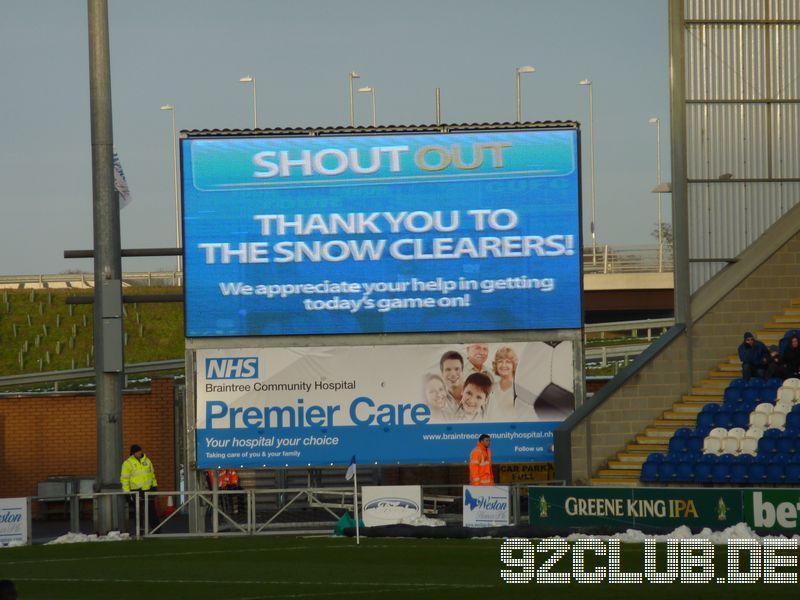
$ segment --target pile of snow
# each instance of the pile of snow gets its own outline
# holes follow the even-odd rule
[[[440,519],[429,518],[424,515],[419,515],[411,518],[401,519],[400,524],[418,526],[424,526],[435,527],[442,526],[446,525],[445,521]]]
[[[756,533],[745,523],[739,523],[720,531],[716,531],[706,528],[695,534],[686,526],[680,526],[670,533],[659,535],[648,535],[638,530],[630,529],[622,533],[617,533],[610,536],[579,534],[572,534],[563,539],[570,541],[593,538],[606,540],[611,539],[618,539],[624,543],[641,543],[646,539],[653,539],[660,543],[670,539],[707,539],[716,545],[725,545],[729,539],[754,539],[760,541],[766,537],[784,538],[787,536],[760,536]],[[796,534],[792,538],[800,539],[800,535]]]
[[[68,533],[46,543],[46,545],[55,544],[69,544],[91,542],[101,542],[122,541],[130,539],[130,534],[117,531],[112,531],[104,536],[99,536],[95,534]]]

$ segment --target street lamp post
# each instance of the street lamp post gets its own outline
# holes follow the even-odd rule
[[[256,77],[248,75],[239,79],[240,83],[252,83],[253,97],[253,129],[257,129],[257,100],[256,81]]]
[[[172,141],[173,151],[172,151],[174,195],[175,208],[176,238],[176,247],[181,249],[182,243],[182,230],[180,218],[180,205],[178,181],[177,142],[177,138],[175,118],[175,105],[168,104],[160,107],[162,111],[170,111],[171,115],[172,129]],[[177,270],[179,274],[182,272],[182,256],[177,256]]]
[[[360,78],[360,75],[354,71],[349,72],[349,109],[350,125],[351,127],[355,126],[354,100],[353,83],[354,79]]]
[[[595,184],[595,168],[594,151],[593,128],[593,97],[592,84],[591,80],[583,79],[578,84],[588,88],[589,116],[590,140],[591,197],[591,222],[590,227],[592,242],[592,263],[596,266],[597,258],[596,231],[596,207]]]
[[[372,124],[374,128],[376,125],[376,107],[375,92],[375,88],[370,86],[365,86],[358,89],[358,92],[366,93],[370,93],[372,96]]]
[[[516,122],[521,123],[521,74],[526,73],[533,73],[537,70],[531,66],[516,67]]]
[[[658,230],[659,262],[659,272],[662,272],[663,268],[663,241],[662,208],[661,195],[659,192],[658,197],[658,220],[657,224]],[[661,184],[660,129],[660,120],[655,117],[651,117],[648,122],[656,125],[657,159],[657,186]]]

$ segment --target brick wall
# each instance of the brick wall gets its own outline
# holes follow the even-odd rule
[[[0,497],[36,496],[37,483],[51,476],[95,476],[97,470],[95,394],[64,394],[58,393],[39,396],[29,394],[0,397]],[[123,399],[123,459],[129,455],[129,447],[134,443],[140,444],[155,465],[159,486],[163,490],[175,490],[174,398],[174,380],[166,378],[153,379],[150,392],[125,393]]]

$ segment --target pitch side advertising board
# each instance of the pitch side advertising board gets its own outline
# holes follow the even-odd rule
[[[355,454],[359,464],[465,464],[481,433],[491,434],[494,462],[548,461],[553,459],[553,429],[574,410],[574,376],[573,341],[554,342],[500,342],[456,344],[219,349],[196,350],[196,441],[198,468],[347,465]]]
[[[184,215],[186,337],[228,337],[321,334],[569,329],[581,327],[581,291],[578,144],[576,127],[436,134],[268,137],[191,137],[181,141]]]

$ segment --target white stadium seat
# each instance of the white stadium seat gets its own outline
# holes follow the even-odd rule
[[[769,415],[769,420],[768,422],[769,428],[774,428],[783,429],[785,424],[786,418],[786,414],[781,412],[775,412]]]
[[[755,411],[758,412],[768,414],[772,412],[773,410],[773,406],[771,403],[765,402],[766,403],[761,403],[756,406]]]
[[[728,434],[728,430],[723,427],[717,427],[712,429],[709,433],[709,437],[717,438],[720,439],[724,439]]]
[[[740,439],[733,437],[726,437],[722,442],[722,453],[737,454],[739,453]]]
[[[751,437],[744,437],[740,442],[740,454],[749,454],[755,456],[757,453],[757,448],[758,440]]]
[[[779,402],[782,401],[794,402],[796,389],[784,386],[778,389],[777,395],[777,399]]]
[[[800,389],[800,379],[796,378],[790,378],[785,380],[782,387],[787,387],[795,389]]]
[[[745,437],[753,439],[760,439],[764,433],[764,428],[751,426],[746,432]]]
[[[715,437],[706,437],[704,440],[704,445],[703,449],[704,453],[711,454],[722,454],[722,439]]]
[[[736,427],[729,430],[727,436],[738,439],[742,439],[746,435],[745,429],[740,427]]]
[[[779,401],[773,408],[773,413],[779,412],[784,414],[788,414],[791,411],[793,404],[790,402]]]
[[[769,413],[755,411],[750,414],[750,418],[749,423],[751,429],[755,428],[756,429],[762,430],[767,428],[768,423]]]

